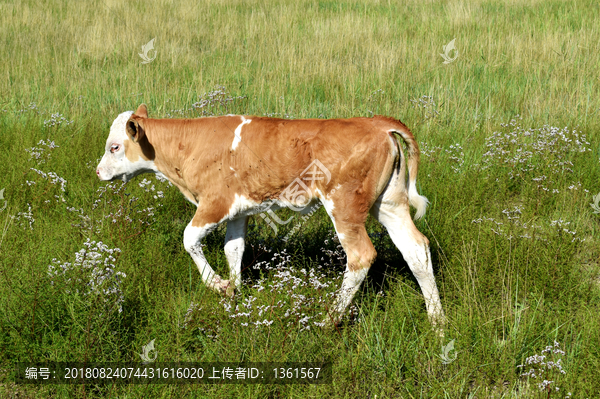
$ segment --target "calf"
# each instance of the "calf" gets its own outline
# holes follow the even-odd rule
[[[419,149],[413,135],[404,124],[391,118],[383,117],[321,120],[317,119],[291,120],[251,116],[226,116],[191,119],[149,119],[146,106],[142,103],[137,110],[120,114],[112,124],[103,157],[95,172],[101,180],[121,179],[125,182],[142,173],[161,174],[172,182],[198,210],[184,232],[184,246],[195,262],[205,284],[214,290],[232,295],[235,287],[241,285],[241,265],[249,216],[285,207],[301,210],[318,201],[323,204],[332,221],[347,258],[347,264],[341,288],[330,311],[329,324],[338,324],[375,259],[376,252],[364,227],[369,212],[386,227],[394,243],[401,252],[422,289],[429,317],[434,325],[443,323],[444,317],[434,277],[428,239],[416,229],[409,212],[409,204],[416,208],[416,219],[424,215],[428,200],[417,193],[416,184],[419,156]],[[202,251],[201,240],[224,221],[227,225],[224,250],[230,267],[230,280],[223,280],[209,265]],[[408,150],[408,157],[405,163],[397,137],[403,138]],[[405,174],[408,165],[408,182]]]

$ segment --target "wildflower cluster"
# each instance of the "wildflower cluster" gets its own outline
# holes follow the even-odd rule
[[[428,143],[424,140],[420,145],[420,150],[421,156],[427,157],[430,158],[431,162],[435,162],[435,155],[440,152],[443,148],[440,146],[433,146]]]
[[[329,249],[326,247],[322,248],[321,250],[328,259],[326,261],[325,257],[321,257],[320,261],[328,265],[335,265],[343,267],[346,262],[346,254],[336,234],[330,232],[330,235],[333,235],[332,241],[334,245],[336,245],[334,249]],[[323,243],[325,246],[329,245],[329,239],[325,239]]]
[[[550,226],[555,228],[558,235],[561,236],[565,235],[570,238],[572,237],[571,242],[580,241],[582,242],[586,240],[579,237],[575,237],[578,231],[574,230],[569,230],[567,227],[572,223],[563,220],[559,218],[558,220],[554,220],[550,222]]]
[[[51,155],[51,150],[60,147],[52,141],[48,140],[47,142],[43,139],[38,142],[38,147],[32,147],[24,150],[30,154],[30,160],[35,160],[38,164],[42,164],[46,162],[50,159]]]
[[[312,326],[323,326],[323,321],[326,317],[325,308],[336,292],[330,288],[338,286],[342,275],[329,276],[325,273],[322,265],[298,268],[291,265],[292,257],[285,249],[273,254],[270,260],[256,263],[252,268],[262,270],[266,274],[250,285],[256,291],[256,295],[249,295],[240,304],[229,298],[222,299],[221,303],[225,312],[241,326],[246,327],[253,326],[254,328],[269,327],[274,323],[278,326],[286,328],[297,326],[303,331],[310,330]],[[334,250],[331,259],[338,255]]]
[[[114,182],[97,188],[98,197],[92,205],[92,210],[97,209],[102,203],[110,212],[102,217],[115,224],[121,221],[130,224],[134,222],[138,222],[143,225],[150,225],[154,220],[155,211],[157,207],[162,207],[162,203],[157,203],[156,206],[148,206],[141,209],[137,204],[140,200],[140,198],[125,192],[126,184]],[[150,182],[145,179],[139,185],[148,193],[156,191],[154,184],[148,188]],[[157,191],[153,195],[154,199],[163,198],[163,191]]]
[[[501,211],[504,216],[505,221],[500,221],[493,218],[484,216],[480,218],[472,220],[474,224],[488,225],[491,232],[497,235],[506,237],[509,240],[515,238],[540,240],[547,243],[549,237],[563,236],[568,238],[573,242],[579,241],[584,242],[585,238],[576,237],[577,231],[567,229],[571,222],[564,221],[561,219],[548,222],[542,222],[542,224],[537,224],[531,221],[527,222],[521,219],[523,210],[523,206],[519,205],[515,205],[512,209],[508,208]]]
[[[56,259],[52,259],[52,264],[47,267],[52,286],[59,283],[65,284],[67,294],[78,293],[88,296],[93,295],[100,296],[109,309],[113,304],[120,313],[124,299],[122,288],[122,281],[127,276],[116,268],[114,254],[121,252],[119,248],[110,248],[101,242],[92,241],[88,239],[84,244],[84,248],[76,253],[74,262],[61,262]]]
[[[504,231],[499,228],[505,223],[496,220],[493,218],[491,218],[483,216],[483,217],[476,219],[472,220],[472,223],[481,224],[485,222],[488,223],[494,223],[496,228],[492,227],[490,229],[490,231],[498,235],[503,235]]]
[[[37,114],[41,114],[42,113],[35,102],[32,102],[26,107],[16,111],[16,113],[21,114],[25,113],[26,112],[33,111],[37,113]]]
[[[537,381],[537,385],[540,391],[548,393],[548,398],[554,392],[558,393],[561,389],[557,381],[567,372],[563,369],[561,356],[565,355],[564,351],[560,349],[560,344],[554,340],[554,345],[548,346],[542,350],[542,355],[534,355],[526,358],[525,363],[517,366],[519,368],[531,367],[529,371],[522,373],[520,377],[526,377],[531,378]],[[572,393],[568,392],[565,398],[570,398]]]
[[[161,191],[156,191],[155,186],[152,182],[144,178],[138,185],[139,185],[139,187],[143,188],[146,193],[152,193],[154,199],[164,198],[164,193]]]
[[[214,110],[219,107],[226,111],[231,103],[237,100],[242,100],[248,98],[245,96],[241,96],[233,97],[227,92],[224,86],[217,85],[212,92],[205,93],[200,96],[199,101],[195,102],[192,106],[193,109],[199,112],[203,115],[215,115]]]
[[[182,325],[181,324],[181,328],[187,328],[189,324],[192,320],[192,316],[194,312],[203,310],[202,309],[202,307],[197,304],[193,302],[191,302],[184,316],[184,321]]]
[[[517,179],[530,180],[536,182],[539,188],[545,191],[552,191],[548,186],[555,180],[554,176],[573,172],[572,154],[591,151],[590,145],[585,136],[574,130],[570,130],[566,127],[562,129],[547,125],[537,129],[521,127],[517,120],[513,119],[507,124],[501,124],[505,131],[497,132],[486,138],[487,151],[483,156],[482,170],[499,165],[508,167],[508,175],[510,179]]]
[[[16,216],[12,216],[13,219],[17,221],[22,221],[22,218],[23,219],[27,220],[30,230],[33,230],[33,225],[35,221],[34,217],[33,216],[31,204],[27,203],[28,207],[28,211],[26,212],[18,212]]]
[[[454,173],[459,173],[463,170],[463,166],[465,162],[465,154],[462,145],[458,143],[451,144],[448,148],[444,148],[441,146],[434,146],[424,141],[420,146],[420,152],[423,157],[429,158],[430,162],[436,162],[438,156],[445,154],[447,158],[444,159],[444,162],[449,165]]]
[[[44,172],[35,168],[31,168],[29,169],[35,172],[49,183],[53,185],[60,185],[60,189],[61,193],[60,195],[54,195],[57,202],[66,202],[63,193],[67,192],[66,191],[66,187],[67,181],[53,172]],[[29,186],[37,184],[35,181],[25,181]],[[46,199],[45,203],[49,203],[51,201]]]
[[[455,173],[459,173],[464,163],[464,154],[462,146],[458,143],[453,144],[455,145],[450,145],[449,149],[446,149],[445,152],[449,154],[449,158],[452,162],[450,165],[452,169]]]
[[[66,119],[62,114],[58,113],[53,113],[55,114],[51,114],[51,118],[49,120],[45,120],[44,123],[44,127],[52,127],[62,125],[64,124],[66,126],[71,124],[75,121]]]
[[[74,214],[79,218],[80,222],[72,225],[72,226],[77,228],[81,231],[88,231],[92,229],[92,222],[90,217],[84,213],[83,207],[78,209],[74,207],[69,207],[67,206],[66,210]],[[97,231],[98,235],[101,231]]]
[[[286,113],[272,112],[274,113],[265,113],[266,118],[267,117],[274,118],[293,119],[294,117],[293,115]]]
[[[432,96],[423,95],[422,97],[409,100],[413,103],[413,108],[420,109],[425,120],[434,118],[440,114],[437,110],[437,106]]]
[[[233,96],[227,92],[224,86],[217,85],[213,90],[198,96],[199,100],[193,103],[190,108],[172,109],[166,113],[166,117],[171,118],[176,116],[181,117],[185,117],[189,115],[212,116],[227,113],[233,103],[237,101],[246,99],[246,96]]]
[[[43,190],[43,194],[47,194],[50,191],[50,195],[53,195],[56,203],[66,203],[65,195],[67,181],[53,172],[45,172],[36,168],[30,168],[31,171],[35,172],[38,179],[26,180],[22,185],[26,185],[30,187],[39,185],[39,190]],[[30,161],[34,161],[38,164],[42,164],[50,160],[52,150],[59,147],[54,141],[39,140],[38,146],[24,150],[30,154]],[[19,212],[12,218],[16,220],[27,220],[31,230],[33,230],[33,225],[35,221],[32,210],[32,205],[27,202],[28,212]],[[52,202],[49,198],[43,201],[46,205]],[[49,190],[53,185],[59,190]],[[44,195],[36,197],[41,199]],[[42,184],[44,180],[46,184]]]
[[[508,180],[533,183],[539,193],[558,194],[565,191],[589,193],[579,181],[565,182],[563,176],[573,173],[575,157],[579,154],[591,151],[590,144],[587,140],[586,136],[577,131],[545,125],[538,129],[521,127],[518,117],[507,124],[502,124],[503,130],[486,138],[487,151],[483,156],[480,170],[490,170],[499,166],[506,168]],[[474,223],[495,223],[489,228],[493,233],[505,236],[509,239],[516,237],[520,238],[541,240],[548,243],[550,238],[568,238],[572,242],[585,240],[577,236],[577,230],[567,227],[571,223],[560,220],[547,220],[536,223],[521,221],[523,206],[519,205],[512,209],[506,209],[502,211],[507,220],[497,221],[486,216],[472,221]]]

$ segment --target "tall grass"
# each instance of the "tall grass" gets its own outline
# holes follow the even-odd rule
[[[564,397],[595,397],[600,390],[597,374],[599,365],[599,217],[590,205],[599,191],[600,163],[598,77],[600,73],[599,5],[591,1],[450,1],[446,2],[220,1],[197,3],[150,1],[127,4],[107,0],[98,2],[20,1],[0,4],[0,184],[7,205],[0,215],[0,397],[423,397],[524,397]],[[384,114],[400,118],[413,130],[423,150],[418,189],[431,201],[426,217],[417,226],[431,241],[436,277],[449,323],[443,340],[431,331],[418,285],[383,228],[371,219],[367,226],[379,256],[341,329],[330,332],[319,325],[340,281],[344,258],[324,210],[303,221],[299,215],[275,234],[258,216],[251,220],[244,263],[245,286],[233,301],[207,291],[182,244],[183,229],[195,211],[169,183],[141,177],[125,185],[99,182],[93,173],[114,117],[147,102],[152,117],[237,113],[294,117],[345,117]],[[334,361],[334,377],[331,385],[89,386],[32,386],[12,384],[16,361],[137,361],[143,345],[154,339],[159,361]],[[563,373],[554,374],[555,382],[540,387],[528,368],[555,341],[561,346]],[[223,275],[228,267],[223,253],[224,227],[205,239],[207,260]],[[442,47],[455,37],[458,56],[454,62],[443,65]],[[141,65],[142,45],[155,38],[156,59]],[[443,349],[453,338],[456,360],[443,364]],[[298,222],[302,227],[285,242],[281,240]],[[94,270],[100,265],[110,270],[100,280]]]

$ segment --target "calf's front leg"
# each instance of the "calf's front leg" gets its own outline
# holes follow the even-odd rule
[[[202,248],[201,240],[217,227],[218,223],[207,223],[202,221],[197,214],[187,226],[184,232],[184,246],[194,261],[201,275],[201,277],[205,285],[223,294],[227,294],[231,295],[233,291],[229,290],[230,284],[230,280],[224,280],[218,275],[214,271],[205,258]]]
[[[227,224],[227,229],[225,239],[224,251],[230,268],[230,281],[233,283],[230,288],[232,289],[241,286],[241,268],[243,255],[245,247],[245,239],[248,223],[248,216],[244,216],[237,219],[231,220]]]

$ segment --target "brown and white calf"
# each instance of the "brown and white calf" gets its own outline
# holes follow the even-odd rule
[[[131,111],[120,114],[112,124],[103,157],[96,171],[101,180],[121,179],[125,182],[142,173],[162,174],[178,187],[188,200],[198,207],[195,215],[184,231],[184,245],[196,264],[206,285],[220,292],[233,294],[233,287],[241,285],[241,265],[249,216],[284,207],[298,210],[320,201],[330,217],[347,257],[347,264],[341,289],[330,311],[330,323],[335,324],[339,322],[375,259],[376,253],[364,226],[369,212],[384,225],[415,276],[423,292],[429,317],[434,325],[445,321],[434,277],[428,239],[417,230],[410,216],[409,204],[416,208],[415,219],[424,216],[428,199],[419,195],[416,188],[419,150],[413,135],[404,124],[391,118],[377,116],[372,118],[287,120],[252,116],[227,116],[192,119],[149,119],[146,106],[142,104],[135,113]],[[223,280],[209,265],[202,251],[201,240],[224,221],[227,225],[224,251],[230,267],[230,280]],[[404,162],[402,150],[395,135],[403,139],[408,149],[408,160]]]

